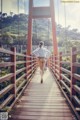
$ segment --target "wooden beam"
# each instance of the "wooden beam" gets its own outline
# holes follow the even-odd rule
[[[50,8],[51,7],[33,7],[33,11],[32,15],[33,19],[36,18],[50,18],[51,17]]]

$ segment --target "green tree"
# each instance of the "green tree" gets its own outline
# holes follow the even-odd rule
[[[8,46],[13,44],[13,39],[10,34],[10,33],[7,32],[2,34],[2,38],[1,42],[2,44],[6,44]]]

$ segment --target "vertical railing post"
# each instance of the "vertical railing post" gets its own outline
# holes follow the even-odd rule
[[[11,66],[11,73],[13,73],[12,82],[12,83],[14,86],[12,91],[12,95],[13,93],[15,98],[16,98],[16,48],[14,47],[12,47],[11,50],[14,54],[11,55],[11,62],[13,62],[13,66]]]
[[[53,63],[55,63],[55,60],[54,55],[52,55],[51,61],[52,61],[52,72],[54,73],[55,64],[54,65]]]
[[[48,63],[50,70],[51,68],[51,60],[52,56],[50,56],[49,61],[49,65]]]
[[[26,64],[27,68],[27,81],[28,79],[29,74],[28,71],[30,70],[29,65],[31,65],[30,60],[30,54],[29,56],[27,52]]]
[[[55,71],[54,69],[55,73],[54,72],[55,76],[56,78],[56,67],[57,61],[57,57],[58,56],[54,55],[54,67]]]
[[[37,62],[36,57],[35,59],[33,55],[34,64],[33,67],[34,72],[32,73],[34,74],[37,67],[36,62]]]
[[[50,59],[51,62],[50,63],[51,70],[53,73],[53,54]]]
[[[47,64],[50,69],[50,65],[51,57],[49,57]]]
[[[49,62],[50,61],[49,65],[50,63],[50,68],[53,73],[53,68],[52,64],[53,60],[53,56],[51,55]]]
[[[31,63],[30,61],[31,68],[30,66],[31,71],[30,73],[32,78],[32,72],[33,66],[32,68],[33,61],[32,63],[33,59],[32,55],[30,55],[30,59]]]
[[[62,63],[61,65],[62,57],[62,52],[60,52],[59,55],[59,80],[63,79],[62,78],[61,76],[62,70],[61,72]]]
[[[32,74],[33,76],[34,65],[33,66],[34,62],[34,58],[32,54],[32,62],[33,60],[32,65]]]
[[[76,53],[76,48],[74,46],[71,51],[71,99],[72,101],[72,96],[75,95],[75,91],[73,87],[75,85],[76,81],[76,79],[74,77],[74,73],[76,73],[76,67],[74,66],[73,65],[74,62],[76,62],[76,55],[77,53],[74,54],[75,51]]]
[[[26,68],[25,73],[26,74],[25,78],[27,81],[27,55],[25,51],[24,55],[25,53],[26,57],[24,57],[25,64],[24,64]]]

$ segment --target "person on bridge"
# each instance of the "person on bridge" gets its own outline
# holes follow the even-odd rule
[[[43,83],[43,76],[46,62],[49,57],[51,53],[50,52],[47,48],[44,47],[44,42],[42,40],[39,44],[39,47],[32,52],[32,54],[36,56],[37,58],[38,56],[38,60],[40,69],[41,79],[41,83]]]

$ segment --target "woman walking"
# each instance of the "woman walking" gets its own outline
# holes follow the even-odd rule
[[[46,48],[44,46],[44,42],[42,40],[39,44],[39,47],[38,48],[34,50],[32,54],[36,56],[37,58],[38,56],[38,60],[40,69],[41,79],[41,83],[43,83],[43,77],[45,65],[47,60],[50,55],[50,51]]]

